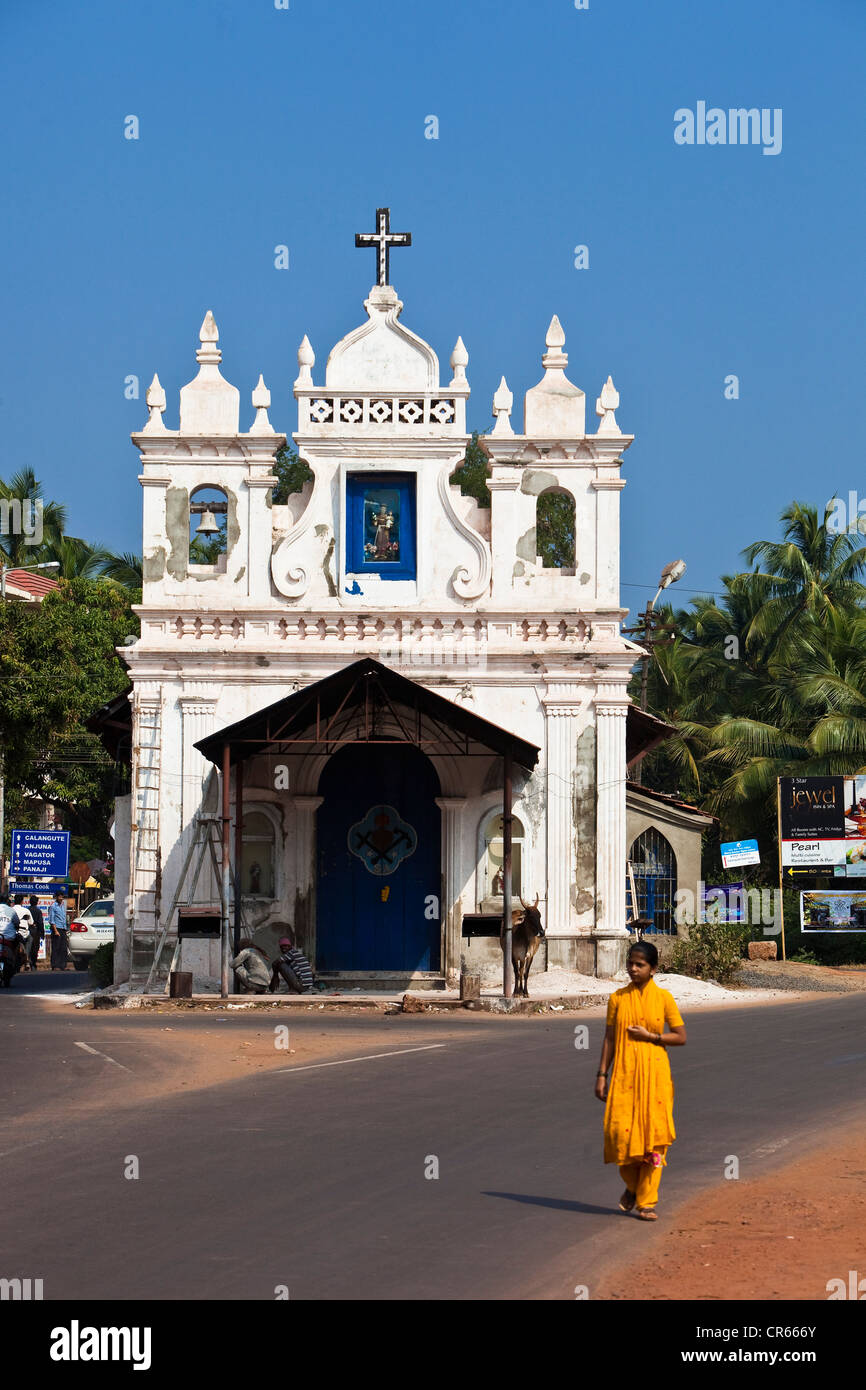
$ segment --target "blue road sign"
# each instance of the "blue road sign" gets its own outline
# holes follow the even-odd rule
[[[22,830],[12,830],[10,877],[14,875],[29,879],[43,877],[64,878],[68,875],[70,831],[58,831]]]

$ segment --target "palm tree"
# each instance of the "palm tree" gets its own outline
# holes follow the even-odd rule
[[[747,645],[761,651],[768,659],[784,650],[788,635],[803,615],[810,614],[823,626],[831,613],[850,610],[866,601],[866,588],[859,578],[866,566],[866,548],[858,545],[851,534],[831,530],[827,524],[835,510],[829,502],[819,522],[817,508],[794,501],[781,515],[784,539],[780,542],[762,541],[754,543],[743,552],[748,564],[763,562],[767,572],[754,571],[747,577],[749,589],[762,599],[747,632]]]
[[[98,578],[102,574],[109,552],[99,545],[92,546],[82,539],[63,534],[57,537],[45,546],[45,558],[59,562],[59,568],[56,573],[58,578],[65,579],[81,578],[90,579]]]
[[[105,552],[105,558],[102,565],[101,573],[102,577],[113,581],[130,590],[139,590],[143,587],[142,558],[134,553],[130,552],[117,553]]]
[[[47,545],[62,534],[66,521],[66,509],[63,504],[44,501],[42,484],[37,480],[32,467],[25,467],[13,475],[7,483],[0,479],[0,562],[12,567],[32,564],[52,557],[43,553]],[[31,534],[24,534],[24,523]]]

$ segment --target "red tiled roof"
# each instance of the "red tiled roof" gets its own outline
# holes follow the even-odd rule
[[[60,587],[58,581],[40,573],[21,569],[11,569],[7,571],[7,583],[19,589],[24,590],[37,598],[42,598],[48,593]]]

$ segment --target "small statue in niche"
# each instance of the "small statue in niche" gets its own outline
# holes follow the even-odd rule
[[[503,896],[504,892],[504,871],[501,865],[494,875],[492,882],[492,896],[497,897]]]
[[[254,862],[250,865],[249,872],[249,893],[254,896],[261,894],[261,867],[258,862]]]
[[[383,501],[379,506],[378,512],[374,512],[372,522],[375,527],[375,537],[372,546],[372,558],[379,561],[388,560],[394,560],[399,547],[397,542],[391,540],[391,530],[394,525],[394,514],[386,508]]]

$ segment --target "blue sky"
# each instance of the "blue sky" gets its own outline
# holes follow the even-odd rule
[[[224,375],[241,389],[243,429],[254,417],[248,398],[261,370],[272,393],[274,427],[293,430],[297,344],[307,332],[317,355],[317,381],[332,343],[363,319],[362,302],[374,277],[373,253],[354,249],[354,232],[372,230],[377,205],[392,207],[392,229],[412,231],[413,248],[392,252],[391,268],[407,325],[433,343],[444,366],[459,333],[469,350],[470,426],[491,428],[491,397],[503,371],[518,401],[539,376],[546,326],[555,311],[566,329],[570,377],[587,392],[588,424],[608,372],[621,393],[620,426],[638,437],[626,457],[622,536],[623,602],[635,609],[654,591],[661,566],[682,555],[689,569],[676,594],[715,589],[750,541],[776,534],[778,513],[793,498],[822,504],[833,491],[864,493],[864,62],[866,10],[861,0],[729,0],[725,5],[665,0],[539,0],[445,0],[435,5],[392,0],[291,0],[287,11],[268,0],[149,0],[149,4],[5,0],[0,11],[0,104],[6,157],[0,237],[3,277],[0,353],[1,477],[32,461],[48,495],[68,503],[70,531],[121,549],[140,549],[138,458],[127,437],[147,419],[143,393],[155,369],[168,395],[167,425],[177,427],[177,390],[194,375],[198,325],[211,307],[220,327]],[[697,106],[782,108],[782,152],[765,156],[760,146],[674,144],[674,111]],[[274,269],[275,245],[289,245],[290,270]],[[141,400],[124,399],[127,375],[141,378]],[[575,245],[589,246],[589,269],[574,269]],[[424,139],[425,116],[439,117],[439,140]],[[124,139],[126,116],[139,117],[140,139]],[[724,399],[727,375],[739,377],[739,400]]]

